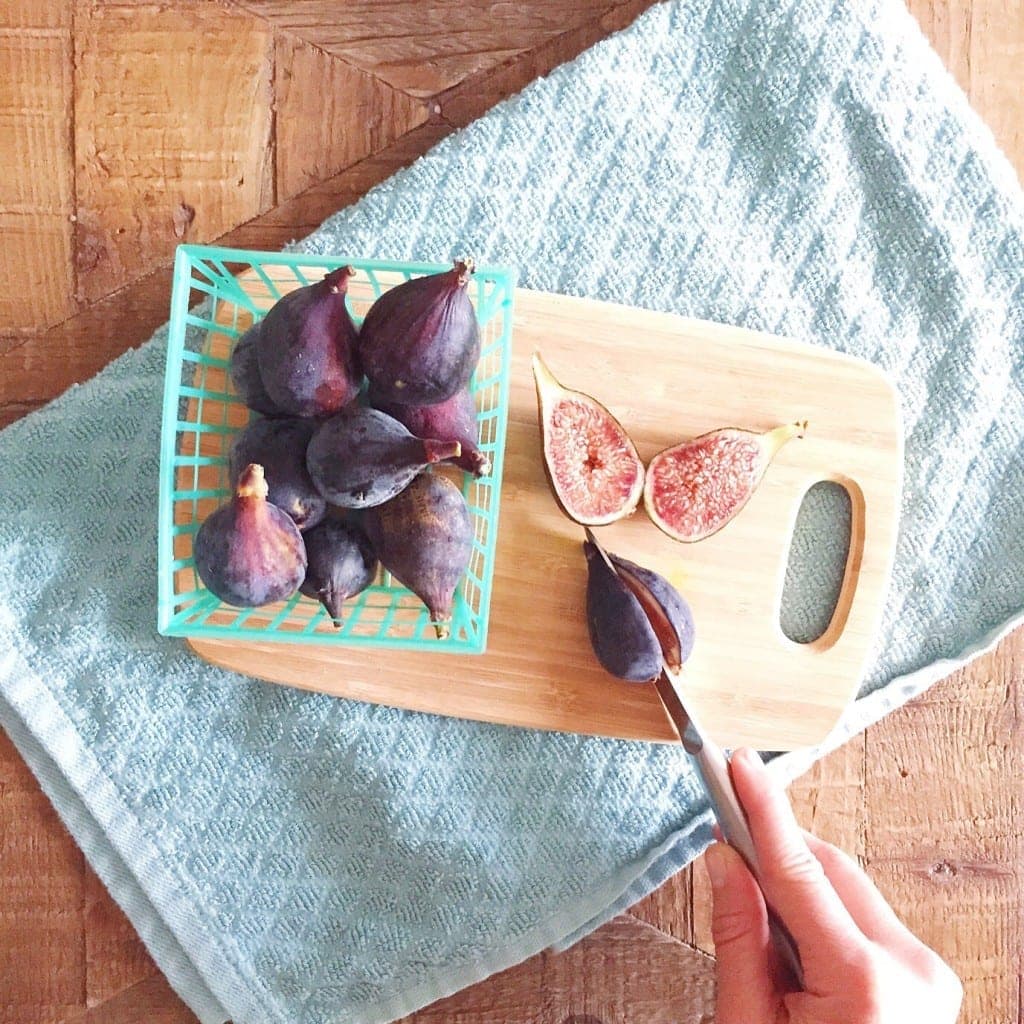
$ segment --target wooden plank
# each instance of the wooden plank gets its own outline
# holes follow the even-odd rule
[[[111,998],[87,1007],[79,1007],[77,1011],[61,1019],[61,1024],[198,1024],[198,1019],[177,995],[163,976],[156,974],[134,984]]]
[[[643,923],[624,915],[619,916],[563,954],[545,952],[395,1023],[400,1024],[621,1024],[707,1024],[713,1017],[713,963],[707,956]]]
[[[976,1024],[1001,1024],[1019,1019],[1019,954],[1024,945],[1024,916],[1020,913],[1024,879],[1024,825],[1021,813],[1024,788],[1024,721],[1020,680],[1024,669],[1024,632],[1021,628],[993,654],[980,659],[874,727],[867,736],[867,855],[871,873],[912,930],[953,965],[965,986],[964,1019]]]
[[[268,27],[257,19],[213,4],[152,5],[128,2],[102,3],[97,0],[77,0],[75,31],[75,137],[78,219],[75,256],[80,299],[91,303],[167,261],[180,241],[208,241],[274,205],[272,139],[273,39]]]
[[[626,27],[653,4],[656,0],[630,0],[615,6],[594,18],[546,39],[538,45],[515,55],[496,67],[487,67],[467,77],[434,97],[430,102],[435,114],[456,125],[463,126],[480,116],[498,102],[519,91],[535,79],[547,74],[559,65],[573,59],[585,50],[607,36]]]
[[[0,1020],[25,1024],[51,1024],[81,1004],[86,970],[82,914],[84,859],[6,734],[0,731],[0,936]]]
[[[425,105],[372,76],[293,37],[282,34],[276,41],[275,83],[277,162],[277,193],[279,201],[287,199],[384,148],[428,118]]]
[[[9,328],[38,328],[52,324],[74,313],[73,238],[74,193],[73,166],[69,144],[72,122],[72,52],[70,4],[64,0],[22,1],[0,9],[0,166],[0,322]]]
[[[85,999],[88,1008],[100,1006],[126,990],[158,974],[158,970],[127,918],[110,896],[95,872],[86,869],[84,887],[83,927],[85,939],[86,976]]]
[[[456,5],[442,0],[393,0],[385,6],[373,0],[351,0],[341,14],[334,0],[239,0],[241,6],[273,22],[276,26],[414,96],[430,97],[473,74],[487,70],[572,28],[601,17],[615,5],[607,0],[524,0],[515,4],[495,4],[485,0],[464,0]]]

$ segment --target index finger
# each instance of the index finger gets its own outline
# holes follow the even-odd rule
[[[737,794],[747,816],[758,860],[758,875],[766,901],[788,928],[798,946],[806,975],[813,986],[816,968],[828,966],[830,975],[834,974],[837,963],[849,962],[850,954],[864,949],[867,941],[826,876],[821,864],[808,847],[785,793],[766,769],[757,752],[741,748],[731,759],[731,774]]]

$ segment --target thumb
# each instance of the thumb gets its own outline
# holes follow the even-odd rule
[[[759,887],[740,856],[728,844],[716,843],[707,850],[704,861],[713,891],[712,931],[717,962],[717,1024],[767,1024],[776,1020],[779,998],[773,979],[771,943],[766,907]]]

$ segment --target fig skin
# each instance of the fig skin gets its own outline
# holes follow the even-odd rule
[[[345,303],[349,278],[356,272],[350,267],[341,267],[329,273],[320,281],[288,293],[271,308],[263,319],[256,343],[259,372],[269,398],[286,414],[301,417],[325,417],[334,414],[355,398],[362,383],[355,352],[357,331]]]
[[[650,518],[667,535],[680,542],[693,543],[710,537],[728,525],[743,509],[756,491],[776,454],[791,439],[804,437],[809,423],[804,421],[782,425],[763,433],[732,427],[715,430],[659,452],[649,463],[644,491],[644,504]]]
[[[312,481],[322,495],[332,504],[345,508],[369,508],[389,500],[402,491],[425,466],[460,454],[460,444],[436,439],[415,437],[397,420],[378,410],[354,405],[319,425],[308,446],[307,465]]]
[[[307,562],[302,538],[292,519],[267,500],[267,486],[261,465],[253,464],[242,470],[234,497],[207,517],[196,534],[194,553],[196,569],[204,585],[223,602],[239,607],[255,607],[290,598],[297,590],[305,576]]]
[[[336,519],[327,519],[304,535],[308,563],[305,579],[299,589],[305,595],[320,601],[338,628],[342,623],[342,608],[344,601],[362,592],[374,581],[378,568],[378,560],[366,535],[353,523]]]
[[[365,514],[364,527],[381,562],[397,580],[416,594],[428,608],[439,640],[449,636],[455,590],[468,567],[473,548],[474,531],[471,513],[459,488],[439,474],[425,473],[416,477],[408,487],[389,502],[371,509]]]
[[[688,603],[663,576],[609,552],[607,563],[595,543],[588,539],[583,546],[588,565],[587,598],[587,621],[592,646],[599,661],[610,674],[630,682],[649,682],[659,677],[664,662],[674,671],[678,671],[692,653],[695,637],[694,623]]]
[[[539,352],[533,354],[533,368],[538,400],[538,411],[544,468],[557,503],[569,518],[583,526],[606,525],[631,515],[636,509],[643,494],[644,466],[635,446],[622,426],[606,407],[589,395],[562,386],[545,364]]]
[[[381,294],[370,308],[360,328],[358,343],[358,355],[363,371],[383,400],[400,404],[422,406],[446,401],[467,385],[478,363],[481,345],[479,325],[466,289],[474,267],[469,260],[456,262],[452,270],[409,280]]]
[[[229,479],[234,488],[241,473],[251,462],[262,465],[269,489],[268,500],[290,516],[301,531],[309,530],[323,520],[327,510],[327,502],[316,488],[306,468],[306,452],[316,427],[316,421],[285,418],[255,420],[236,436],[229,455]]]
[[[388,402],[379,396],[372,385],[368,392],[368,398],[372,406],[396,419],[416,436],[435,438],[447,441],[457,441],[461,446],[461,454],[449,461],[477,477],[488,476],[491,471],[490,458],[477,447],[478,433],[475,398],[466,387],[445,401],[433,405],[413,406]]]
[[[272,417],[283,415],[282,411],[270,397],[266,390],[259,370],[256,344],[260,333],[260,323],[256,323],[243,333],[235,343],[230,358],[229,376],[236,392],[248,408],[264,415]]]

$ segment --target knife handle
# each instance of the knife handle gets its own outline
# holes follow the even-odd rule
[[[760,867],[746,815],[738,799],[730,776],[728,760],[721,748],[705,739],[693,757],[724,838],[742,857],[760,886],[761,882]],[[803,988],[803,972],[798,950],[790,932],[769,905],[768,916],[770,935],[783,965],[791,972],[793,981],[799,988]]]

